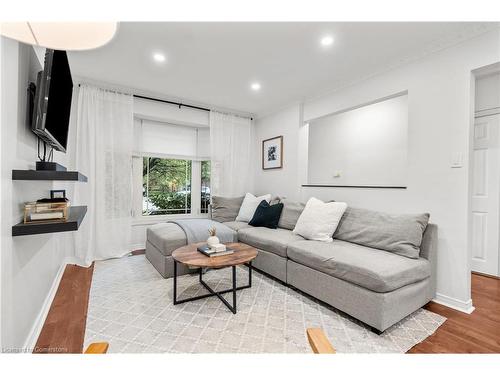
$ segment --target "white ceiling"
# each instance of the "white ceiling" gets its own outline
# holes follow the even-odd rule
[[[166,98],[177,98],[187,102],[257,114],[264,114],[296,101],[308,99],[376,73],[415,59],[480,34],[499,25],[482,23],[197,23],[121,23],[116,36],[108,45],[94,50],[68,53],[73,75],[124,87]],[[331,34],[336,40],[328,49],[320,45],[321,36]],[[164,65],[154,62],[151,55],[157,51],[163,52],[168,58]],[[258,92],[250,91],[250,83],[259,81],[263,88]]]

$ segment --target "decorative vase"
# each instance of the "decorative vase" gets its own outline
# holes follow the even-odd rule
[[[208,230],[209,236],[207,240],[207,245],[208,247],[212,247],[215,245],[219,244],[220,242],[219,238],[216,235],[217,232],[215,227],[212,227]]]
[[[220,241],[218,237],[216,236],[209,236],[207,240],[207,246],[210,247],[211,247],[220,243]]]

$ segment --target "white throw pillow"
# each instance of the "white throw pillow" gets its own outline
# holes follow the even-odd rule
[[[347,207],[347,204],[343,202],[332,202],[326,203],[313,197],[308,200],[308,201],[295,226],[293,233],[297,234],[307,239],[328,242],[332,242],[333,241],[332,237]]]
[[[253,194],[246,193],[245,197],[240,208],[236,221],[240,221],[249,222],[252,218],[258,206],[262,200],[266,200],[269,203],[271,199],[271,194],[267,194],[256,198]]]

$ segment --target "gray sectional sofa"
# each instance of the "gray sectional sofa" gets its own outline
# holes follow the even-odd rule
[[[212,219],[223,223],[237,232],[238,241],[246,243],[258,249],[259,254],[253,263],[254,267],[360,320],[380,333],[424,305],[435,296],[435,277],[437,229],[436,225],[427,223],[428,215],[390,215],[378,212],[348,207],[333,237],[333,242],[311,241],[293,233],[293,228],[305,205],[283,199],[284,207],[277,229],[250,226],[246,223],[235,221],[243,198],[226,198],[214,197],[211,209]],[[172,250],[187,243],[183,230],[174,223],[163,223],[152,226],[147,232],[146,256],[164,277],[171,277],[173,272]],[[185,268],[180,271],[184,273],[191,271]]]

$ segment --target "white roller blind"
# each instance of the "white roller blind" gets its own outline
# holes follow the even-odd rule
[[[209,128],[198,128],[198,140],[197,144],[198,150],[198,157],[204,159],[210,159],[210,132]]]
[[[209,159],[209,152],[210,148],[209,139],[209,129],[160,122],[148,120],[138,120],[136,123],[136,143],[138,151],[143,155],[147,155],[187,159]]]

